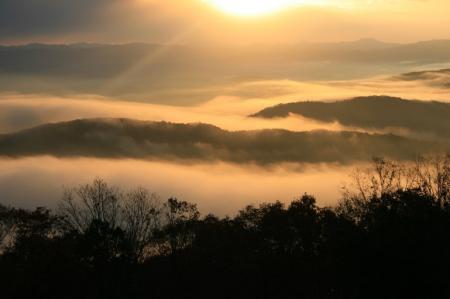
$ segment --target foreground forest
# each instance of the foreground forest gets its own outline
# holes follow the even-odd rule
[[[38,208],[33,211],[4,206],[0,206],[0,279],[2,297],[7,298],[188,298],[196,297],[229,298],[449,298],[450,292],[450,156],[418,158],[415,163],[400,163],[376,157],[371,168],[355,171],[353,182],[346,187],[338,204],[333,207],[319,207],[314,197],[306,194],[287,205],[278,202],[246,207],[233,217],[202,216],[195,205],[174,198],[163,201],[156,195],[142,188],[124,191],[99,179],[90,184],[66,190],[57,209]]]

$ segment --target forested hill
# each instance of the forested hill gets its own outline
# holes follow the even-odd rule
[[[312,131],[298,132],[283,130],[227,131],[211,125],[203,124],[182,124],[162,122],[148,122],[125,119],[82,119],[68,122],[48,124],[10,134],[0,135],[0,156],[19,157],[49,155],[59,157],[87,157],[152,159],[198,161],[220,161],[236,163],[249,163],[263,165],[287,162],[301,163],[305,162],[312,163],[330,162],[335,163],[351,163],[357,161],[368,161],[374,156],[380,155],[401,160],[414,160],[418,154],[446,152],[450,147],[448,142],[424,141],[388,134],[374,134],[355,132]]]
[[[407,100],[399,98],[386,96],[369,96],[367,97],[358,97],[341,101],[319,102],[306,101],[283,104],[267,108],[252,115],[254,117],[270,118],[285,117],[294,114],[324,122],[338,122],[343,125],[353,127],[382,130],[387,129],[398,128],[406,130],[412,133],[434,135],[440,137],[450,138],[450,104],[442,102],[432,101],[427,101]]]

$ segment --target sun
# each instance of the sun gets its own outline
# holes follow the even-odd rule
[[[304,4],[309,0],[205,0],[206,2],[211,4],[222,11],[226,13],[241,16],[256,16],[268,14],[276,12],[297,5]]]

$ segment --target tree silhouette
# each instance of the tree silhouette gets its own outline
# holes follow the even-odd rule
[[[44,297],[49,298],[183,298],[187,297],[312,298],[448,298],[450,294],[450,205],[448,205],[449,157],[421,158],[415,163],[407,164],[375,158],[371,168],[360,171],[353,184],[348,186],[341,201],[334,207],[320,207],[313,196],[305,194],[287,205],[277,202],[245,207],[233,217],[201,216],[196,205],[173,198],[161,203],[157,196],[141,188],[125,192],[98,179],[91,184],[66,191],[58,214],[42,207],[31,211],[0,206],[0,234],[4,245],[0,257],[0,282],[4,298]]]
[[[128,244],[127,256],[135,261],[143,259],[150,249],[149,247],[155,237],[155,232],[161,229],[162,221],[162,206],[156,194],[151,193],[143,188],[138,188],[127,193],[122,192],[119,188],[110,186],[101,179],[95,179],[92,184],[88,184],[77,188],[66,190],[61,204],[59,208],[59,212],[66,225],[68,230],[82,234],[97,233],[100,235],[114,237],[119,231],[123,238]],[[111,241],[115,243],[114,238]]]

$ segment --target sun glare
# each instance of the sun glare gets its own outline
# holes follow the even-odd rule
[[[273,13],[296,5],[305,4],[305,2],[312,2],[308,0],[205,0],[210,4],[223,11],[230,14],[242,16],[255,16]]]

